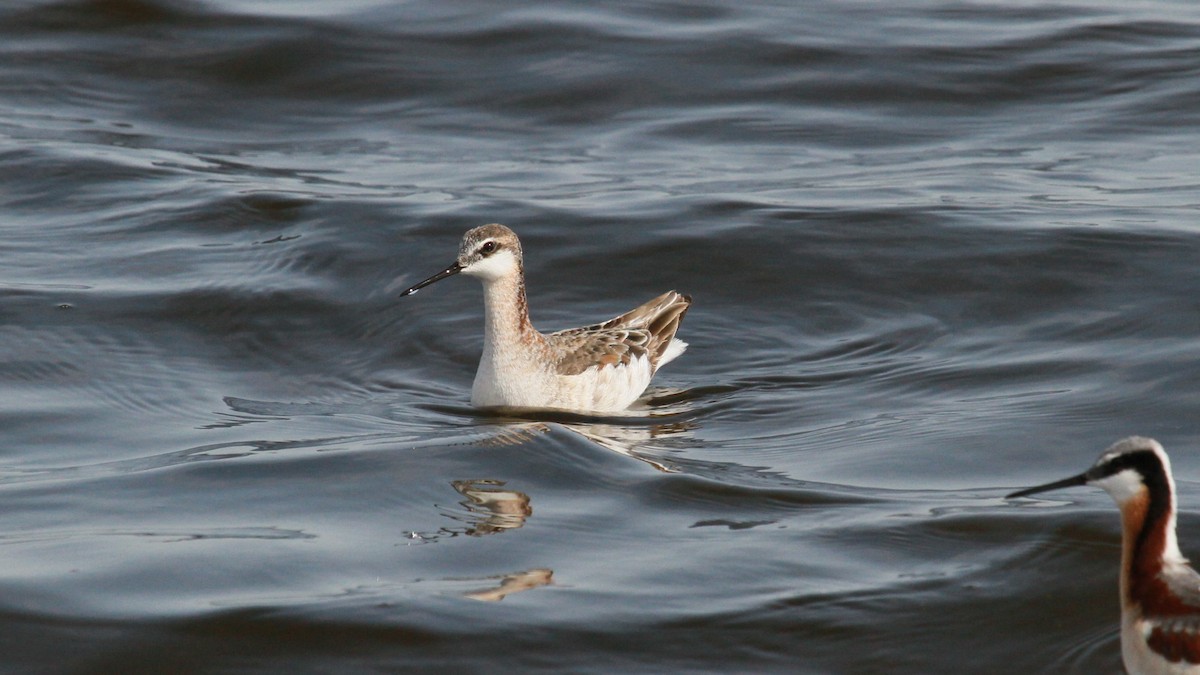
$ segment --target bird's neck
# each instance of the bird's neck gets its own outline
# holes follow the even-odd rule
[[[1177,598],[1169,592],[1165,576],[1177,566],[1186,566],[1186,561],[1179,550],[1176,535],[1176,523],[1173,495],[1168,491],[1144,491],[1121,506],[1123,525],[1123,544],[1121,588],[1123,606],[1138,605],[1144,611],[1169,614],[1181,609]]]
[[[519,274],[486,281],[484,282],[485,323],[485,358],[494,350],[534,340],[540,336],[533,327],[529,319],[523,275]]]

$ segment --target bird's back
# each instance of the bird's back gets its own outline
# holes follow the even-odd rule
[[[552,333],[546,336],[547,343],[559,354],[558,373],[564,375],[576,375],[594,366],[630,366],[643,359],[651,376],[660,367],[683,352],[687,345],[674,337],[691,302],[690,296],[669,291],[636,308],[602,323]]]

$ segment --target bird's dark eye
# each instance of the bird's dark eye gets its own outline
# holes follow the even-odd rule
[[[487,241],[480,247],[480,252],[486,255],[491,253],[495,251],[496,245],[494,241]]]

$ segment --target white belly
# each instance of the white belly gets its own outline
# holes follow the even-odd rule
[[[624,365],[590,368],[576,375],[562,375],[552,372],[541,363],[520,363],[513,359],[506,363],[484,355],[473,384],[471,402],[475,407],[501,407],[563,410],[586,413],[604,413],[624,410],[644,392],[651,380],[650,365],[643,358]]]

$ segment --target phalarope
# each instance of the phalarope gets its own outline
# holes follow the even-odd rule
[[[471,401],[474,406],[527,409],[553,409],[591,413],[623,411],[643,393],[659,368],[679,356],[688,345],[674,336],[690,304],[690,297],[670,290],[633,310],[602,323],[548,334],[538,333],[529,320],[524,280],[521,245],[516,234],[505,225],[491,224],[470,229],[462,239],[457,259],[450,266],[401,293],[401,298],[437,281],[460,273],[480,278],[484,286],[485,322],[484,349],[472,388]]]
[[[1121,511],[1123,527],[1123,548],[1120,581],[1122,655],[1126,669],[1132,675],[1200,675],[1200,575],[1191,568],[1179,550],[1176,535],[1175,487],[1168,457],[1159,442],[1148,438],[1130,437],[1117,442],[1105,451],[1087,472],[1063,480],[1014,492],[1005,498],[1016,498],[1046,491],[1087,484],[1101,487],[1109,493]]]

